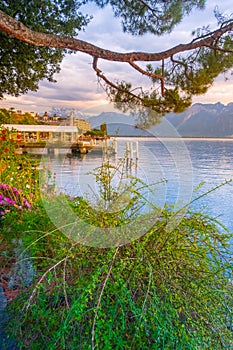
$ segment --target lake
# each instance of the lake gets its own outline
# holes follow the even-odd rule
[[[117,140],[117,155],[112,155],[110,158],[111,163],[116,164],[117,160],[125,156],[126,147],[132,145],[132,149],[136,151],[136,143],[138,143],[138,160],[136,161],[136,152],[133,153],[133,160],[132,165],[129,171],[134,176],[139,178],[153,189],[152,193],[147,192],[148,200],[157,205],[162,206],[167,203],[174,204],[176,208],[180,208],[193,201],[190,206],[195,209],[204,211],[206,214],[214,217],[224,224],[228,229],[233,230],[233,188],[231,183],[220,187],[223,182],[233,179],[233,140],[227,139],[199,139],[145,138],[127,138],[119,137]],[[53,174],[55,172],[56,183],[59,189],[73,196],[98,196],[98,188],[93,173],[95,168],[99,167],[102,163],[103,156],[101,152],[91,152],[79,157],[68,158],[66,154],[53,157],[46,158],[46,162]],[[217,186],[220,186],[217,190],[210,191]],[[210,190],[209,195],[202,195]],[[194,199],[201,196],[199,200]],[[198,190],[197,187],[202,184]]]

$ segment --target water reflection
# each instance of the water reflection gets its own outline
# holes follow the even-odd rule
[[[166,203],[172,203],[176,202],[183,205],[200,194],[205,192],[227,180],[233,178],[233,141],[214,140],[185,140],[185,149],[180,143],[173,140],[166,140],[166,142],[159,142],[158,140],[144,139],[138,139],[139,143],[139,160],[137,166],[133,165],[131,170],[133,175],[138,177],[144,182],[149,185],[159,182],[163,179],[168,180],[153,187],[155,190],[153,194],[149,194],[149,200],[156,202],[156,205],[162,206]],[[98,167],[102,164],[102,155],[99,153],[91,153],[73,158],[65,156],[59,156],[52,158],[46,160],[52,171],[56,173],[56,178],[57,186],[63,191],[71,195],[85,196],[98,195],[98,190],[93,173],[94,169]],[[219,219],[230,229],[233,230],[233,215],[232,211],[233,195],[233,189],[232,184],[228,184],[193,203],[192,207],[196,209],[202,208],[206,213]],[[125,151],[126,140],[119,139],[118,144],[118,153],[117,158],[124,157]],[[204,185],[197,194],[192,190],[198,186],[203,181]],[[116,162],[116,156],[113,155],[110,160],[114,165]]]

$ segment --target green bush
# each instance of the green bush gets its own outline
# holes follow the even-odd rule
[[[21,343],[22,349],[43,349],[44,343],[48,349],[140,349],[232,349],[232,309],[233,305],[232,288],[229,277],[232,266],[228,254],[228,245],[229,235],[218,231],[217,226],[199,213],[188,213],[172,231],[166,231],[167,223],[174,215],[168,210],[164,210],[159,220],[149,233],[137,241],[121,247],[104,249],[88,247],[72,242],[55,228],[45,235],[35,230],[30,237],[25,233],[24,240],[31,249],[37,262],[38,274],[36,284],[24,294],[22,294],[9,305],[13,323],[8,326]]]
[[[23,192],[29,202],[31,202],[33,196],[33,199],[37,200],[39,196],[39,176],[38,167],[39,163],[38,160],[30,158],[30,155],[24,155],[18,154],[19,148],[19,140],[17,140],[17,134],[15,130],[6,129],[0,125],[0,155],[1,153],[0,162],[0,183],[7,184],[12,187],[14,187]]]
[[[8,330],[18,341],[22,349],[69,349],[162,349],[166,350],[207,349],[233,349],[233,317],[232,262],[229,242],[232,237],[231,233],[222,230],[218,223],[198,212],[188,212],[177,220],[177,215],[170,207],[161,209],[159,217],[156,207],[150,214],[158,219],[146,234],[130,243],[109,248],[101,248],[86,246],[74,241],[64,234],[50,220],[42,204],[37,207],[36,216],[32,212],[24,212],[19,222],[11,222],[11,236],[19,232],[26,252],[30,252],[37,271],[36,282],[10,303],[9,310],[11,315]],[[129,206],[129,216],[122,210],[115,217],[99,209],[97,218],[88,200],[80,199],[79,204],[73,201],[69,204],[75,214],[84,218],[89,213],[88,222],[96,224],[103,212],[105,224],[115,224],[115,220],[119,220],[119,225],[130,220],[130,214],[138,195],[138,204],[141,199],[141,193],[134,188],[130,180],[132,192],[133,206]],[[112,189],[117,198],[116,192],[109,181],[111,171],[107,180],[108,186],[103,187],[101,206],[112,199],[107,190]],[[106,184],[106,175],[97,171],[100,180]],[[10,221],[4,221],[6,235]],[[53,207],[53,196],[49,205]],[[113,168],[104,167],[108,170]]]

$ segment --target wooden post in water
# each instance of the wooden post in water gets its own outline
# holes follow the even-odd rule
[[[133,161],[134,157],[134,152],[136,155],[136,161],[135,163],[137,168],[137,164],[139,157],[139,152],[138,141],[136,141],[135,145],[136,145],[134,150],[133,143],[132,141],[126,143],[126,166],[131,168],[132,166]]]
[[[133,149],[133,142],[130,142],[130,162],[134,161],[133,160],[133,152],[134,154]]]
[[[116,154],[117,156],[117,141],[115,138],[112,142],[112,147],[115,155]]]
[[[129,151],[130,153],[129,148],[129,142],[127,142],[126,145],[126,168],[130,167],[129,166]]]
[[[136,141],[136,160],[140,159],[139,158],[139,152],[138,141]]]

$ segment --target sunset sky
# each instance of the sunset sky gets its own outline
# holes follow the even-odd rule
[[[41,81],[38,92],[31,92],[17,98],[10,96],[6,96],[5,100],[0,101],[0,107],[3,108],[15,107],[24,111],[32,111],[42,113],[45,111],[50,111],[53,107],[60,108],[65,107],[69,109],[73,109],[78,110],[84,113],[98,109],[98,111],[107,111],[110,107],[104,92],[98,82],[95,73],[91,68],[92,60],[90,56],[80,53],[67,55],[63,61],[60,74],[56,75],[57,83],[50,83],[46,81]],[[140,50],[141,51],[159,52],[179,43],[184,43],[188,42],[192,39],[191,32],[195,29],[204,25],[210,24],[212,30],[216,27],[216,20],[213,12],[216,5],[219,5],[219,9],[224,12],[229,14],[233,13],[233,9],[232,0],[224,0],[224,2],[215,0],[206,0],[206,7],[204,11],[193,11],[191,15],[185,18],[182,23],[177,26],[173,33],[160,37],[156,37],[148,34],[142,37],[133,37],[130,35],[122,32],[121,27],[120,20],[113,17],[111,8],[99,9],[93,5],[85,7],[86,13],[95,14],[93,19],[84,32],[80,33],[79,38],[90,42],[101,47],[123,52]],[[210,103],[222,102],[224,105],[233,101],[233,79],[225,82],[223,77],[219,77],[211,89],[204,95],[193,98],[193,102]],[[130,81],[140,86],[148,83],[147,79],[141,77],[141,75],[123,63],[102,62],[99,66],[109,78]]]

